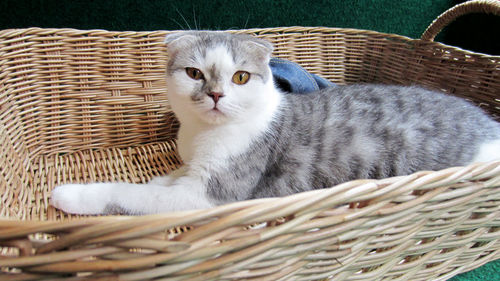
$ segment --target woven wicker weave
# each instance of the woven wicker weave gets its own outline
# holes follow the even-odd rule
[[[32,28],[0,31],[0,248],[0,280],[325,280],[443,280],[500,257],[500,162],[481,163],[434,172],[424,171],[412,175],[381,180],[359,180],[324,189],[283,197],[240,202],[208,210],[135,217],[114,216],[89,218],[67,215],[47,205],[50,192],[56,185],[71,182],[120,181],[145,182],[154,176],[167,173],[182,164],[175,150],[175,133],[178,126],[170,110],[165,94],[164,72],[167,55],[162,42],[166,32],[119,32]],[[428,40],[416,40],[396,35],[354,29],[290,27],[236,31],[255,34],[274,43],[276,56],[297,62],[309,70],[337,83],[371,82],[397,84],[419,84],[471,99],[494,116],[500,117],[500,58],[466,51],[431,41],[442,26],[432,25],[424,37]],[[476,1],[469,3],[485,11],[500,14],[500,1]]]

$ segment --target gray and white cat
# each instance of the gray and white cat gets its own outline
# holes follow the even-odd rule
[[[268,64],[273,46],[266,41],[249,36],[224,33],[191,31],[168,35],[166,41],[170,58],[167,71],[168,98],[181,125],[178,135],[178,148],[185,166],[167,176],[156,178],[146,184],[114,183],[72,184],[59,186],[52,192],[51,201],[54,206],[70,213],[87,214],[107,214],[112,213],[143,214],[205,208],[240,200],[286,195],[307,190],[329,187],[349,180],[361,178],[380,178],[408,174],[420,170],[435,170],[482,161],[500,159],[500,126],[479,109],[464,100],[416,87],[373,85],[339,86],[304,95],[284,94],[276,88]]]

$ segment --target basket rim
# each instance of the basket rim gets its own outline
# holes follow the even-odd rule
[[[23,236],[38,228],[50,230],[71,227],[76,223],[87,225],[110,224],[125,224],[128,228],[132,224],[140,224],[158,221],[167,221],[176,225],[185,225],[194,220],[198,221],[220,216],[231,216],[235,213],[252,213],[259,212],[261,217],[263,212],[270,209],[296,204],[310,206],[324,199],[340,195],[346,200],[354,196],[367,197],[364,193],[377,193],[378,188],[392,186],[397,190],[406,185],[405,191],[414,190],[424,186],[428,189],[439,189],[444,184],[456,183],[460,181],[487,179],[500,173],[500,160],[472,163],[465,166],[457,166],[435,171],[418,171],[412,174],[381,179],[356,179],[326,188],[307,191],[280,197],[253,199],[234,202],[206,209],[190,210],[165,213],[133,216],[121,215],[95,216],[73,216],[69,219],[59,220],[23,220],[0,216],[0,228],[17,228],[0,230],[0,239],[16,236]],[[492,182],[491,185],[500,187],[500,182]],[[383,197],[388,193],[376,194]],[[254,224],[263,221],[255,219]],[[441,191],[449,189],[448,187]]]

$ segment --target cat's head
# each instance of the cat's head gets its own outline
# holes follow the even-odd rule
[[[210,124],[219,124],[252,118],[266,103],[266,94],[273,88],[272,75],[268,65],[273,47],[269,42],[247,35],[229,33],[214,31],[187,31],[168,35],[166,40],[169,56],[167,72],[167,80],[169,100],[177,115],[187,115],[196,116],[203,122]]]

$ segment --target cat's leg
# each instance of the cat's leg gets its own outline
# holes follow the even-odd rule
[[[150,184],[110,183],[78,184],[71,184],[59,186],[52,191],[51,198],[51,204],[55,207],[69,213],[78,214],[113,214],[117,213],[134,215],[139,214],[148,214],[197,209],[209,208],[215,206],[214,202],[208,198],[205,186],[198,180],[187,177],[181,177],[170,186]]]
[[[486,142],[481,145],[479,150],[472,162],[485,162],[489,161],[500,160],[500,139],[496,139],[496,140]]]

